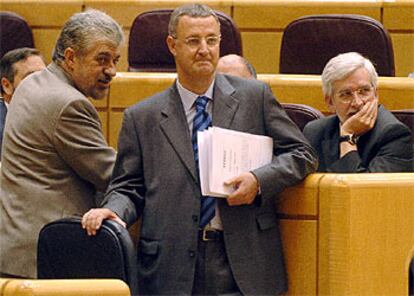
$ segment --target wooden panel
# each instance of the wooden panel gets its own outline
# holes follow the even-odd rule
[[[124,28],[130,28],[136,16],[145,11],[156,9],[172,9],[189,2],[185,0],[162,0],[158,1],[148,0],[119,0],[115,1],[109,0],[86,0],[84,1],[86,8],[91,7],[105,11],[117,20]],[[231,11],[231,1],[209,0],[204,0],[197,3],[203,3],[208,5],[212,8],[223,12],[230,15]]]
[[[385,27],[389,30],[393,30],[395,29],[399,30],[403,29],[404,30],[414,30],[414,0],[393,0],[391,1],[385,0],[383,4],[384,9],[383,10],[383,23]]]
[[[318,290],[321,295],[408,295],[408,265],[412,255],[414,242],[414,173],[395,173],[393,174],[327,174],[321,181],[320,190],[319,248],[318,252],[319,264],[318,270],[319,278]]]
[[[123,116],[123,111],[121,110],[119,111],[111,111],[109,115],[109,119],[110,121],[109,125],[108,138],[109,145],[113,147],[115,149],[117,149],[118,140],[119,132],[121,128]]]
[[[118,73],[111,85],[109,100],[109,105],[113,108],[125,108],[171,86],[176,76],[174,73],[123,73]],[[269,84],[272,90],[279,102],[288,103],[299,103],[309,105],[322,111],[328,114],[328,110],[325,104],[322,93],[320,76],[316,75],[294,75],[282,74],[270,75],[260,74],[257,78]],[[391,110],[398,109],[414,109],[414,85],[412,78],[402,77],[379,77],[379,90],[380,102],[387,108]]]
[[[414,31],[410,33],[392,33],[390,34],[393,44],[396,73],[396,76],[407,77],[410,73],[414,73]],[[414,21],[414,12],[412,17]],[[414,30],[414,23],[413,28]]]
[[[98,110],[98,114],[101,121],[102,127],[102,131],[104,136],[108,143],[108,112],[106,111]]]
[[[1,0],[1,10],[11,11],[23,16],[32,28],[37,26],[48,27],[61,27],[68,19],[72,15],[77,12],[81,12],[83,1],[81,0],[6,0]]]
[[[121,55],[120,59],[117,65],[117,71],[120,72],[127,72],[128,70],[128,54],[129,34],[129,30],[123,30],[124,34],[124,43],[122,44],[120,49]]]
[[[126,296],[130,295],[129,287],[122,280],[108,279],[63,280],[45,280],[13,279],[8,281],[4,288],[1,295],[8,296],[30,296],[28,295],[55,296],[57,295],[62,296]]]
[[[60,33],[60,29],[54,29],[43,28],[39,29],[33,29],[33,35],[35,46],[41,53],[44,57],[47,63],[50,63],[52,59],[52,54],[58,37]]]
[[[311,215],[313,219],[317,219],[318,211],[317,207],[319,190],[318,188],[321,178],[325,175],[316,173],[310,175],[301,183],[295,186],[287,188],[281,193],[279,197],[279,201],[277,207],[279,215],[295,217],[298,216],[308,216],[308,220]]]
[[[278,32],[241,32],[241,36],[243,41],[243,56],[248,59],[251,64],[255,67],[257,73],[271,73],[275,74],[279,72],[279,67],[280,49],[281,43],[282,33]]]
[[[407,109],[414,109],[414,87],[413,78],[403,77],[379,77],[379,100],[384,106],[390,110]]]
[[[320,110],[323,112],[329,112],[325,104],[322,93],[320,76],[314,75],[291,75],[279,74],[277,75],[259,75],[259,79],[267,82],[270,86],[275,96],[279,102],[288,103],[299,103],[308,105]]]
[[[108,99],[109,95],[108,93],[108,97],[107,97],[100,99],[95,99],[89,98],[89,100],[95,107],[100,108],[105,108],[105,110],[108,106]]]
[[[233,18],[241,29],[249,28],[262,29],[283,29],[292,21],[302,16],[314,14],[339,13],[344,13],[361,14],[369,16],[380,21],[380,11],[382,1],[308,1],[304,0],[300,1],[270,0],[255,1],[247,0],[238,0],[234,2]]]
[[[176,77],[176,73],[118,73],[111,85],[110,92],[110,98],[109,103],[111,107],[124,108],[132,105],[143,99],[155,94],[156,93],[162,91],[172,85]]]
[[[317,284],[317,222],[309,220],[290,220],[282,219],[280,222],[281,233],[288,277],[288,283],[289,289],[287,295],[316,295]]]

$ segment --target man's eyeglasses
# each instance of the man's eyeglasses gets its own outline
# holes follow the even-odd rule
[[[221,40],[221,36],[210,36],[205,38],[193,37],[189,37],[184,39],[183,42],[187,45],[192,48],[199,48],[202,43],[202,40],[206,40],[205,41],[208,47],[213,47],[219,44],[220,40]],[[173,37],[176,39],[179,39],[175,37]]]
[[[363,100],[368,98],[368,97],[372,95],[374,88],[371,86],[366,85],[355,90],[344,90],[337,93],[336,95],[339,99],[340,100],[345,103],[349,103],[353,101],[354,99],[354,94],[356,94],[359,98]]]

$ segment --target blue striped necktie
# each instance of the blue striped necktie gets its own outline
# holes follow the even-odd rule
[[[206,107],[208,100],[208,98],[204,96],[200,96],[195,100],[196,114],[193,123],[192,144],[194,152],[194,157],[196,165],[197,171],[199,171],[198,160],[198,152],[197,135],[197,131],[201,131],[211,126],[211,118],[207,112]],[[200,228],[204,228],[210,221],[214,217],[215,213],[215,198],[207,196],[208,197],[202,197],[201,200],[200,216],[199,225]]]

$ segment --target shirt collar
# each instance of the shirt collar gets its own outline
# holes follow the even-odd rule
[[[178,91],[184,106],[184,108],[186,112],[190,110],[193,106],[195,102],[195,101],[200,95],[194,93],[183,87],[179,81],[178,77],[176,83]],[[213,93],[215,80],[213,80],[209,87],[206,91],[202,96],[206,96],[207,97],[211,100],[213,100]]]

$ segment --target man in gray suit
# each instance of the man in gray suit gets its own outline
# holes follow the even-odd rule
[[[228,294],[274,295],[286,291],[287,285],[280,238],[275,209],[277,194],[287,187],[300,182],[308,174],[315,170],[317,162],[313,151],[295,125],[288,117],[274,97],[266,84],[253,80],[246,80],[214,73],[219,56],[220,36],[220,26],[216,13],[206,6],[197,4],[190,4],[177,8],[172,14],[169,25],[168,47],[175,58],[178,78],[172,87],[126,110],[119,140],[119,150],[112,180],[107,192],[102,209],[93,209],[84,215],[82,222],[88,234],[94,235],[104,219],[112,219],[130,225],[141,216],[142,220],[138,251],[138,283],[140,295],[185,294],[213,295]],[[274,155],[271,164],[240,175],[226,182],[236,190],[226,198],[201,197],[196,157],[197,153],[195,138],[201,118],[208,120],[211,116],[213,126],[272,137],[274,142]]]
[[[371,172],[412,172],[414,163],[410,129],[395,118],[393,114],[387,110],[382,105],[378,105],[377,73],[371,61],[355,52],[349,52],[337,56],[331,59],[324,68],[322,75],[322,84],[326,103],[329,109],[334,115],[310,122],[304,127],[304,133],[318,154],[320,163],[318,170],[322,172],[352,173]]]
[[[115,151],[107,145],[102,133],[101,124],[96,110],[86,97],[101,99],[107,95],[110,82],[116,71],[115,65],[119,58],[119,47],[123,40],[123,34],[119,25],[110,17],[102,12],[92,10],[73,15],[63,27],[54,50],[52,63],[44,70],[33,74],[21,83],[14,94],[6,121],[2,158],[0,208],[1,215],[0,236],[0,244],[1,272],[7,276],[36,278],[36,255],[38,234],[42,226],[51,221],[70,215],[81,215],[96,204],[94,198],[97,191],[104,191],[108,185],[116,157]]]
[[[12,50],[5,54],[0,61],[0,90],[1,94],[0,103],[0,157],[1,155],[1,149],[3,138],[3,133],[5,121],[7,113],[7,106],[11,101],[13,93],[22,80],[27,76],[33,72],[43,70],[46,66],[40,53],[37,49],[24,47]]]

